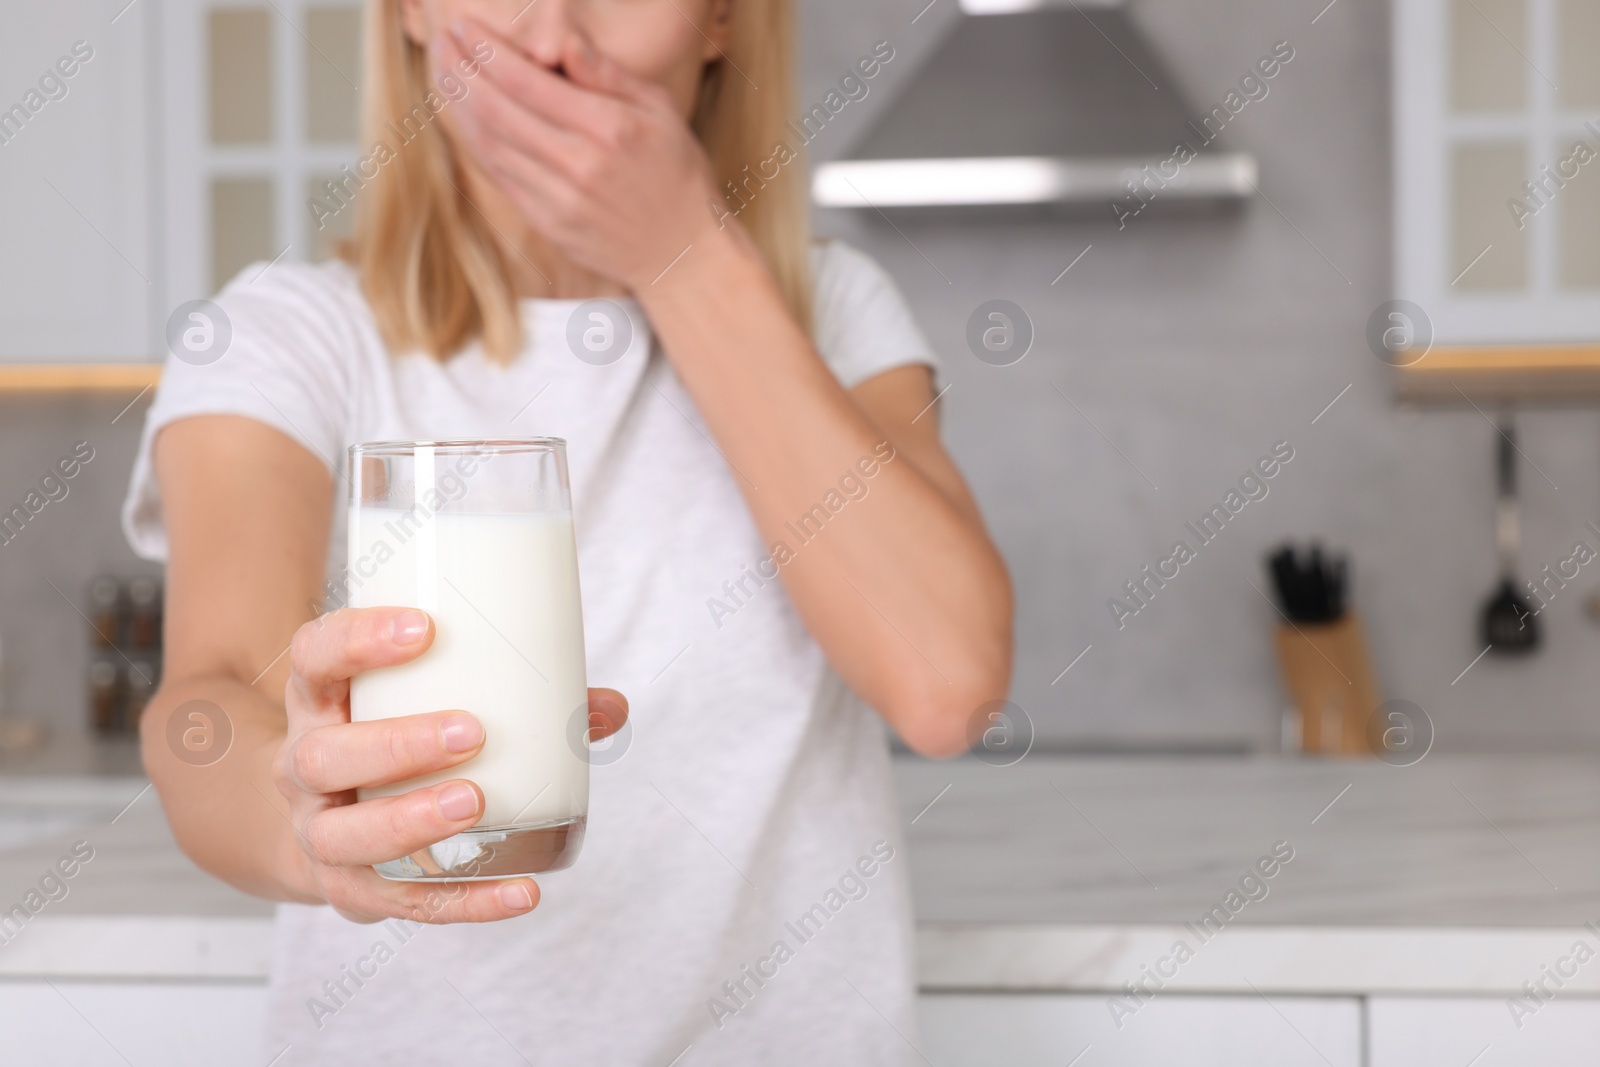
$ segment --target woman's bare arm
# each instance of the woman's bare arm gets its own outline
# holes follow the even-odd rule
[[[164,678],[141,723],[143,757],[181,845],[200,866],[248,892],[277,899],[315,900],[288,818],[288,804],[272,783],[271,765],[285,737],[284,689],[289,675],[288,645],[299,626],[315,616],[322,599],[320,585],[331,521],[332,484],[325,466],[303,448],[264,424],[237,417],[202,417],[175,422],[157,436],[154,455],[169,540]],[[167,739],[167,719],[183,704],[196,699],[219,707],[232,725],[232,745],[225,757],[207,766],[173,750]]]
[[[780,571],[799,611],[841,675],[889,720],[909,746],[928,755],[950,755],[967,749],[980,706],[1007,695],[1012,653],[1012,598],[1007,572],[964,482],[939,440],[928,371],[920,366],[895,369],[845,391],[795,323],[771,277],[751,247],[731,231],[711,228],[664,280],[638,294],[666,349],[738,477],[741,488],[768,545],[780,540],[794,550],[794,559]],[[794,527],[886,440],[897,458],[881,466],[863,500],[848,503],[801,546]]]

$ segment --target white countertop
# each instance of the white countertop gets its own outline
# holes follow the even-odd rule
[[[1175,971],[1165,989],[1211,992],[1514,994],[1581,939],[1600,948],[1600,883],[1600,761],[1591,756],[1429,757],[1416,766],[1261,758],[1052,758],[1034,754],[1013,767],[990,767],[971,758],[944,764],[908,759],[897,762],[918,922],[919,972],[924,989],[1115,991],[1149,967]],[[66,806],[83,813],[85,823],[0,852],[0,906],[19,900],[76,840],[88,840],[96,855],[68,884],[70,890],[0,950],[0,976],[263,979],[269,965],[271,908],[200,873],[177,850],[153,795],[138,778],[28,778],[0,774],[0,816]],[[1225,895],[1281,841],[1293,849],[1293,859],[1230,903]],[[1582,970],[1563,995],[1600,995],[1600,974]],[[1229,920],[1204,941],[1192,926],[1215,905]],[[1179,966],[1167,963],[1181,938],[1193,954]]]
[[[1027,759],[1012,768],[904,762],[897,772],[909,834],[923,988],[1114,991],[1172,954],[1180,938],[1194,951],[1164,988],[1202,992],[1373,993],[1513,995],[1583,938],[1598,951],[1600,920],[1600,762],[1591,756],[1428,757],[1413,767],[1392,767],[1373,761],[1210,758]],[[1294,855],[1212,940],[1202,942],[1192,928],[1279,841],[1293,847]],[[1600,974],[1579,973],[1562,995],[1600,995]]]

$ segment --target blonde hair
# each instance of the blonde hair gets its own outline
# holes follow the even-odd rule
[[[518,301],[497,236],[463,192],[451,144],[423,102],[441,99],[430,75],[425,50],[405,34],[399,0],[367,0],[362,140],[382,161],[358,199],[354,238],[339,251],[356,268],[378,327],[392,352],[425,351],[442,361],[479,338],[488,356],[504,364],[514,357],[523,343]],[[788,165],[776,177],[752,179],[750,169],[782,149],[792,159],[787,124],[792,109],[792,0],[734,0],[727,54],[706,67],[691,125],[709,156],[719,187],[733,195],[715,213],[734,213],[764,259],[798,322],[811,332],[809,228],[802,168]],[[408,140],[387,153],[378,153],[403,128]]]

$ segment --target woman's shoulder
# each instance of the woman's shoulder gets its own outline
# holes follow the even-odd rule
[[[813,333],[818,350],[847,388],[901,364],[922,364],[937,368],[937,360],[903,293],[890,274],[868,254],[841,240],[814,241],[811,250],[813,285]]]
[[[263,262],[247,265],[208,301],[192,301],[178,310],[168,328],[168,357],[152,417],[158,420],[196,411],[233,411],[249,414],[295,411],[292,421],[322,396],[346,396],[383,350],[355,270],[340,260],[317,263]]]
[[[334,258],[314,263],[287,261],[251,263],[242,269],[218,291],[214,301],[230,313],[236,308],[245,313],[295,314],[359,316],[368,313],[357,270],[342,259]]]
[[[878,262],[864,251],[842,240],[830,238],[812,241],[810,248],[810,263],[815,294],[819,301],[824,297],[833,298],[859,288],[862,284],[874,288],[882,286],[895,287],[892,278]]]
[[[259,262],[248,265],[223,286],[212,301],[238,355],[250,354],[257,359],[284,363],[347,364],[382,352],[382,344],[355,268],[338,258],[319,262]]]

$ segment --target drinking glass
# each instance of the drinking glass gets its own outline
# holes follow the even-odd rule
[[[347,594],[352,607],[407,606],[428,612],[436,631],[431,647],[410,663],[365,672],[351,680],[351,721],[367,721],[442,710],[466,710],[483,722],[483,751],[462,765],[401,782],[359,790],[359,798],[391,796],[459,777],[477,782],[486,799],[482,818],[472,828],[405,857],[374,866],[386,878],[410,881],[449,881],[506,878],[559,869],[574,863],[581,846],[588,808],[588,705],[580,598],[565,441],[556,437],[486,440],[393,441],[357,445],[350,449]]]

